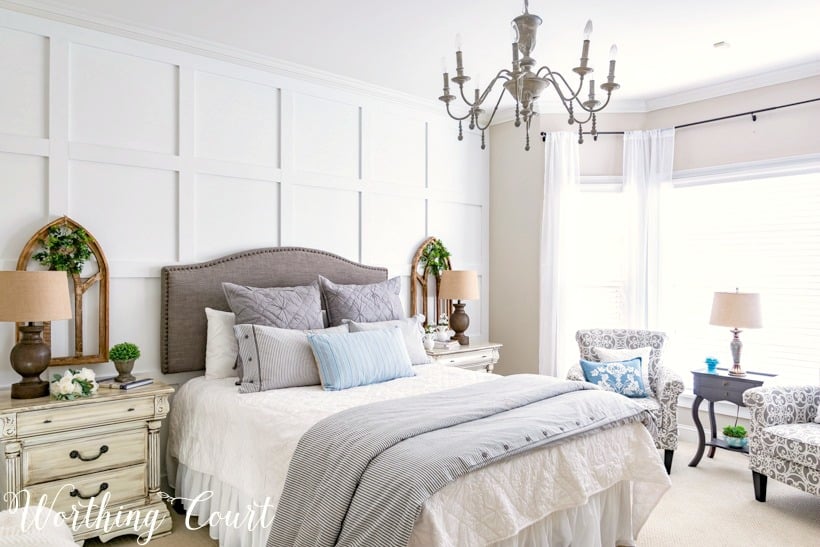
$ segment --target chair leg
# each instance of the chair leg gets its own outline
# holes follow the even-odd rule
[[[766,502],[766,497],[767,481],[768,477],[766,475],[753,471],[752,470],[754,488],[755,494],[755,499],[760,502]]]
[[[671,474],[672,463],[673,459],[674,452],[673,450],[665,449],[664,456],[664,463],[666,470],[667,474]]]

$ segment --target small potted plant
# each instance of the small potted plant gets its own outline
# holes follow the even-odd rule
[[[728,425],[723,428],[724,441],[731,447],[736,448],[744,448],[748,442],[746,429],[742,426],[734,426]]]
[[[123,342],[112,346],[109,351],[109,359],[114,362],[118,375],[114,380],[121,383],[134,381],[135,377],[131,373],[134,365],[134,361],[140,356],[140,351],[137,345],[129,342]]]

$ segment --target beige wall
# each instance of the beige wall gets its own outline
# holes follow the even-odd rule
[[[544,147],[538,134],[542,130],[550,131],[571,129],[564,115],[542,115],[539,128],[532,131],[532,151],[523,151],[523,129],[507,123],[491,127],[490,166],[490,292],[491,298],[490,339],[504,344],[497,372],[504,374],[538,371],[538,286],[540,219],[543,199]],[[759,114],[757,123],[746,117],[682,129],[676,132],[675,171],[679,170],[815,153],[820,153],[820,102]],[[820,76],[641,114],[603,114],[598,121],[598,131],[616,131],[665,127],[808,99],[820,95]],[[581,148],[581,174],[585,176],[620,176],[622,168],[622,136],[601,135],[596,143],[587,136]]]

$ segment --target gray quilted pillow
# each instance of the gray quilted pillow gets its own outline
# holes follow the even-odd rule
[[[330,326],[339,326],[344,319],[365,323],[399,319],[405,316],[399,296],[401,285],[400,277],[395,277],[379,283],[364,285],[346,285],[336,284],[319,275],[319,281],[327,312]]]
[[[251,324],[281,328],[302,330],[323,328],[321,309],[321,298],[317,281],[307,286],[260,288],[243,286],[225,282],[222,286],[229,305],[236,316],[235,324]]]

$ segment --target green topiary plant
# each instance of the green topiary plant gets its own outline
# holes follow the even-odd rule
[[[126,361],[140,357],[140,351],[137,345],[127,342],[119,343],[111,347],[109,351],[109,357],[111,361]]]
[[[746,429],[742,426],[734,426],[728,425],[723,428],[723,434],[727,437],[739,438],[740,439],[744,438],[748,435]]]
[[[438,279],[441,275],[442,271],[449,269],[447,260],[450,256],[450,253],[441,241],[437,239],[428,244],[422,253],[420,262],[424,265],[424,269]]]
[[[74,274],[80,274],[84,264],[91,256],[92,252],[89,245],[89,236],[83,229],[72,230],[64,226],[53,226],[48,229],[46,239],[40,240],[43,250],[33,255],[33,258],[53,271],[64,271]]]

